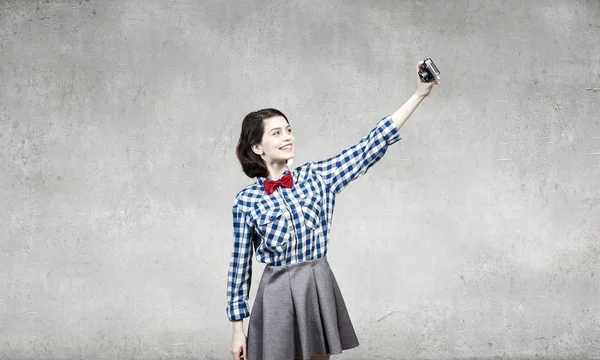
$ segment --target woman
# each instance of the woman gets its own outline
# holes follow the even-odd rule
[[[326,259],[328,235],[336,197],[346,186],[382,158],[388,146],[400,140],[399,129],[439,81],[439,77],[431,83],[423,83],[417,77],[418,85],[415,94],[392,115],[382,118],[371,131],[356,144],[329,159],[307,163],[290,171],[287,164],[294,156],[294,140],[287,117],[278,110],[266,109],[248,114],[243,120],[241,134],[236,152],[245,174],[257,180],[236,194],[232,209],[234,242],[228,274],[227,299],[227,315],[233,326],[231,352],[235,360],[266,360],[329,359],[331,354],[338,354],[359,344],[339,287]],[[258,289],[251,316],[248,305],[252,271],[252,254],[254,250],[258,261],[266,265]],[[243,320],[250,316],[247,340],[244,333]]]

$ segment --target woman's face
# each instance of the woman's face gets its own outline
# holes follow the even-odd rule
[[[279,116],[263,119],[264,132],[261,143],[252,147],[257,154],[261,155],[267,164],[281,162],[285,162],[294,157],[294,138],[292,134],[291,126],[287,122],[284,117]]]

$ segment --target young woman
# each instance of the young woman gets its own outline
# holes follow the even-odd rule
[[[277,109],[265,109],[250,113],[243,119],[241,134],[236,152],[244,173],[255,181],[238,192],[233,203],[233,250],[229,266],[227,289],[227,315],[233,326],[231,352],[235,360],[268,360],[329,359],[330,354],[339,354],[344,350],[357,347],[359,343],[338,285],[326,258],[328,237],[336,196],[351,182],[382,158],[389,146],[400,140],[399,129],[440,79],[425,84],[417,77],[418,86],[414,95],[392,115],[382,118],[373,129],[356,144],[345,149],[335,156],[321,161],[309,162],[290,171],[288,163],[294,156],[294,139],[287,117]],[[257,292],[251,316],[248,303],[251,280],[253,251],[259,262],[266,264]],[[244,335],[243,320],[249,316],[248,338]]]

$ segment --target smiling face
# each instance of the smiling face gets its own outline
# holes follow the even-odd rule
[[[261,143],[253,146],[253,151],[262,157],[268,167],[272,164],[281,164],[294,157],[294,137],[290,126],[284,117],[279,116],[263,119],[263,124],[264,132]]]

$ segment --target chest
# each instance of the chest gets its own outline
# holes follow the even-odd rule
[[[296,180],[292,188],[279,187],[270,195],[265,194],[260,200],[256,202],[252,215],[254,227],[258,234],[264,237],[269,234],[285,236],[291,232],[299,233],[313,230],[319,227],[324,215],[326,201],[324,201],[327,195],[326,190],[322,183],[315,177],[306,177],[301,179]]]

